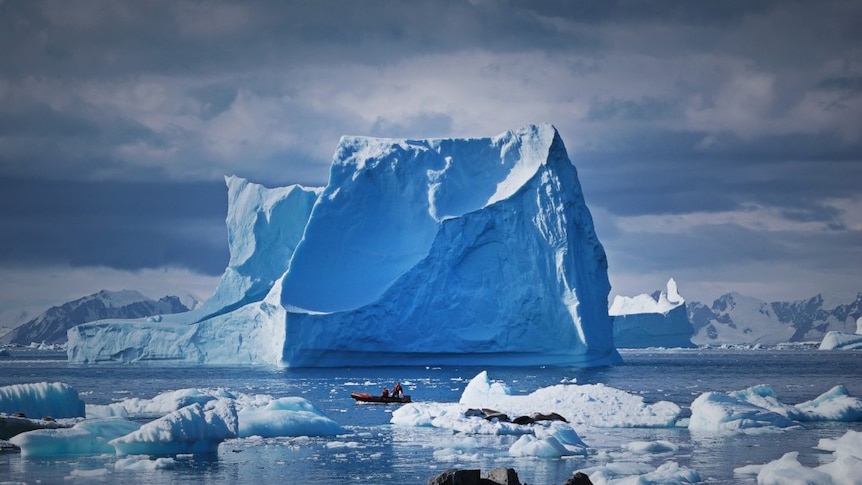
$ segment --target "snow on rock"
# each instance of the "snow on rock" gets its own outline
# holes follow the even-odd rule
[[[0,387],[0,412],[8,414],[23,413],[29,417],[75,418],[85,416],[85,403],[79,396],[77,391],[67,384],[58,382],[52,383],[42,382],[40,383],[18,384]]]
[[[836,386],[812,400],[795,405],[788,405],[780,402],[772,388],[766,385],[759,385],[744,390],[727,393],[709,392],[700,395],[691,405],[692,415],[689,422],[689,429],[693,431],[715,433],[751,433],[773,431],[800,426],[799,422],[824,421],[836,421],[849,422],[862,420],[862,399],[849,396],[847,389],[842,386]]]
[[[542,124],[488,138],[415,140],[342,137],[334,156],[328,185],[322,189],[265,189],[234,177],[227,178],[229,192],[228,225],[231,261],[215,294],[200,308],[182,315],[165,315],[162,322],[101,321],[70,329],[67,353],[72,362],[125,361],[169,359],[211,363],[264,363],[292,366],[474,364],[603,366],[621,361],[614,346],[606,299],[610,290],[605,252],[595,233],[575,169],[554,126]]]
[[[694,335],[693,326],[689,320],[684,300],[679,294],[676,282],[672,277],[667,284],[667,290],[660,292],[656,299],[646,293],[634,297],[616,296],[609,310],[613,323],[614,342],[617,348],[678,347],[695,347],[690,338]]]
[[[19,447],[23,457],[71,455],[115,454],[115,447],[108,442],[139,429],[141,424],[121,419],[94,419],[81,422],[70,428],[49,429],[35,430],[19,434],[11,438],[10,442]]]
[[[821,439],[816,448],[833,452],[833,461],[811,468],[807,467],[800,463],[798,459],[799,453],[795,451],[784,454],[781,458],[760,466],[751,465],[734,469],[735,474],[745,476],[756,476],[757,483],[764,485],[805,484],[862,484],[862,433],[850,430],[837,439]]]
[[[235,438],[238,434],[238,421],[234,403],[228,399],[218,399],[202,405],[197,403],[187,406],[158,419],[145,424],[135,431],[124,436],[111,440],[110,444],[114,446],[118,455],[136,455],[141,454],[161,456],[185,453],[216,453],[219,443],[229,438]]]
[[[327,436],[345,434],[347,431],[334,421],[326,416],[307,400],[299,397],[287,397],[273,400],[264,407],[253,409],[244,409],[238,413],[239,425],[239,437],[259,436],[263,438],[281,436]]]

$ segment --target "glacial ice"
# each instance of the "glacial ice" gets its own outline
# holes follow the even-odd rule
[[[279,436],[328,436],[348,433],[345,429],[333,420],[327,417],[307,400],[299,397],[286,397],[271,401],[265,406],[255,409],[245,409],[239,412],[239,428],[238,433],[240,437],[260,436],[265,438]]]
[[[20,448],[25,457],[102,454],[166,456],[189,453],[214,453],[223,440],[237,437],[330,436],[348,432],[302,397],[286,397],[276,398],[263,394],[247,394],[219,389],[181,389],[162,393],[150,399],[130,398],[106,405],[86,405],[87,420],[64,424],[63,428],[26,431],[12,436],[9,441]],[[33,405],[42,409],[67,407],[77,401],[68,394],[44,392]],[[144,463],[123,462],[124,467],[157,467],[170,466],[170,462]],[[142,426],[141,420],[156,418]]]
[[[67,351],[71,362],[170,360],[226,364],[259,363],[294,366],[473,364],[478,365],[606,365],[621,361],[614,346],[607,301],[610,289],[605,252],[595,233],[575,169],[555,128],[545,123],[490,138],[413,140],[342,137],[334,156],[328,185],[321,190],[298,187],[267,189],[235,177],[228,177],[229,203],[227,219],[231,260],[213,297],[191,313],[165,316],[162,322],[108,320],[81,325],[70,330]]]
[[[72,428],[44,429],[31,431],[19,434],[11,438],[10,442],[21,449],[22,457],[47,456],[115,454],[115,447],[108,442],[135,431],[140,427],[140,423],[117,418],[109,419],[91,419],[75,424]]]
[[[842,386],[836,386],[812,400],[794,405],[788,405],[780,402],[772,388],[767,385],[758,385],[743,390],[726,393],[714,392],[703,393],[695,399],[691,406],[691,416],[688,427],[691,431],[723,434],[772,432],[799,426],[804,422],[821,421],[854,422],[862,420],[862,399],[850,396],[846,388]]]
[[[236,410],[232,401],[228,399],[216,399],[204,405],[196,403],[186,406],[163,417],[145,424],[136,430],[110,441],[119,456],[145,454],[149,455],[164,456],[185,453],[216,453],[220,443],[226,439],[236,437],[238,433],[238,422]]]
[[[858,350],[862,349],[862,317],[857,319],[857,329],[855,334],[838,331],[832,331],[827,333],[823,338],[819,347],[820,350]]]
[[[77,391],[67,384],[58,382],[52,383],[43,382],[39,383],[16,384],[0,387],[0,413],[5,413],[11,415],[15,413],[22,413],[27,417],[40,418],[48,416],[54,418],[72,418],[85,416],[85,403],[79,396]]]
[[[695,346],[691,341],[694,329],[688,317],[684,298],[679,294],[676,281],[672,278],[668,281],[666,291],[661,291],[656,299],[646,293],[633,297],[615,296],[609,310],[613,325],[614,343],[617,348],[636,348],[659,347],[690,348]]]

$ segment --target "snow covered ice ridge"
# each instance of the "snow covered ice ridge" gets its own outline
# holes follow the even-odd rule
[[[171,360],[224,364],[262,363],[296,367],[469,364],[474,365],[607,365],[621,361],[614,346],[607,301],[610,289],[605,252],[595,233],[576,170],[555,127],[541,123],[491,138],[418,140],[342,137],[335,152],[327,187],[316,189],[294,186],[270,189],[236,177],[227,177],[230,262],[212,298],[191,312],[164,316],[161,322],[109,320],[85,324],[69,330],[68,355],[72,362]]]

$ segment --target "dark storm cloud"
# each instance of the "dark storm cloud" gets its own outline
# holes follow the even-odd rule
[[[227,203],[225,184],[205,183],[187,183],[69,182],[4,179],[0,183],[0,225],[4,234],[0,241],[0,265],[55,264],[70,264],[74,266],[105,266],[131,270],[160,267],[164,265],[187,268],[208,275],[221,274],[227,264],[226,233],[224,219]]]
[[[341,134],[398,137],[489,136],[530,123],[548,121],[556,124],[580,173],[588,204],[607,220],[598,222],[613,243],[617,268],[653,270],[668,266],[697,267],[707,261],[768,261],[800,257],[792,240],[840,247],[856,229],[846,213],[862,179],[862,78],[858,46],[862,41],[862,3],[841,1],[562,1],[492,0],[424,2],[400,1],[131,1],[91,0],[72,2],[0,0],[0,197],[2,263],[99,264],[128,269],[181,266],[216,275],[226,264],[223,175],[234,174],[270,185],[325,184],[331,155]],[[760,208],[790,223],[820,227],[827,236],[777,235],[738,225],[705,223],[702,231],[636,234],[637,248],[616,225],[621,218],[747,212]]]

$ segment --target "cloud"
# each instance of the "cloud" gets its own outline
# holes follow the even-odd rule
[[[40,265],[103,266],[126,270],[154,269],[164,267],[184,268],[206,275],[220,275],[228,263],[227,236],[224,221],[227,203],[225,184],[200,183],[176,184],[105,182],[65,182],[3,179],[0,183],[0,224],[5,235],[0,242],[0,266]]]
[[[389,0],[373,3],[327,0],[317,2],[237,1],[90,1],[70,2],[0,2],[0,108],[0,221],[10,236],[0,240],[6,263],[100,265],[135,270],[170,265],[214,276],[226,262],[223,175],[234,174],[270,185],[325,184],[332,154],[341,135],[420,138],[490,136],[531,123],[550,122],[557,126],[576,166],[616,272],[628,281],[652,281],[665,263],[703,281],[694,269],[711,260],[737,271],[722,281],[743,281],[753,267],[779,266],[794,258],[822,262],[827,273],[862,264],[855,251],[842,252],[850,261],[820,258],[819,246],[850,244],[860,225],[851,214],[858,205],[858,180],[862,180],[861,3],[840,1],[641,2],[625,0],[574,2],[508,0],[420,2]],[[810,244],[807,249],[790,244],[795,236]]]

